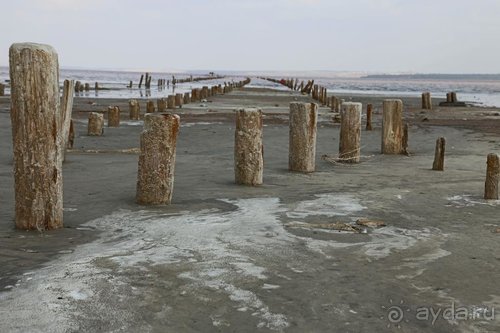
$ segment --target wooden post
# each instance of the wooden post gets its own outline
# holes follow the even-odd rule
[[[81,83],[80,81],[76,81],[75,84],[74,89],[75,93],[79,93],[80,89]]]
[[[140,118],[140,105],[136,99],[133,99],[129,100],[129,119],[132,120],[139,120]]]
[[[133,82],[131,79],[128,86],[128,88],[132,88],[133,86]]]
[[[99,90],[99,86],[98,82],[95,82],[95,85],[94,90],[97,91]]]
[[[382,154],[400,154],[403,152],[402,145],[403,128],[402,119],[403,104],[401,100],[393,99],[388,99],[383,101],[383,110],[382,133]]]
[[[163,98],[159,98],[158,100],[157,98],[157,108],[158,112],[166,112],[167,108],[167,99]]]
[[[119,127],[120,125],[120,110],[118,106],[109,106],[108,109],[108,127]]]
[[[262,140],[263,132],[262,111],[259,109],[241,109],[236,112],[235,144],[234,149],[235,173],[235,182],[238,184],[254,186],[262,184],[263,180],[263,144]]]
[[[458,93],[454,92],[449,93],[451,94],[451,102],[454,103],[458,102],[457,95],[457,94]]]
[[[402,150],[401,154],[403,154],[409,156],[408,144],[409,140],[409,127],[408,123],[405,123],[403,127],[402,146]]]
[[[148,100],[146,106],[146,113],[154,113],[155,111],[155,105],[154,101],[150,100]]]
[[[65,152],[68,143],[72,111],[73,106],[74,88],[74,80],[65,80],[63,87],[63,94],[61,106],[61,122],[60,126],[61,130],[61,138],[60,153],[62,161],[66,160],[65,159]]]
[[[9,48],[9,61],[11,89],[11,113],[14,164],[15,204],[15,223],[17,228],[25,230],[44,230],[61,228],[63,224],[63,195],[62,162],[60,154],[62,141],[60,128],[61,124],[60,108],[58,55],[51,46],[31,43],[16,43]]]
[[[71,118],[70,122],[70,126],[69,129],[67,145],[66,148],[69,149],[73,149],[74,144],[75,132],[73,121]]]
[[[367,104],[367,114],[366,125],[366,129],[367,131],[371,131],[372,129],[372,117],[373,105],[371,104]]]
[[[180,108],[182,108],[183,100],[183,94],[181,93],[179,93],[175,95],[175,105],[179,107]]]
[[[498,187],[499,183],[500,167],[499,156],[496,154],[489,154],[487,157],[487,171],[486,175],[485,186],[484,199],[489,200],[499,200],[499,189]]]
[[[88,135],[91,136],[101,136],[104,132],[104,118],[103,114],[98,113],[94,112],[89,113],[88,124]]]
[[[339,148],[339,157],[342,162],[349,163],[360,163],[361,121],[362,104],[349,102],[342,104],[341,113],[340,111],[341,119],[340,137]]]
[[[89,83],[85,83],[85,88],[84,86],[85,91],[90,91],[90,84]]]
[[[422,109],[432,110],[432,101],[430,92],[426,92],[422,93]]]
[[[175,95],[169,95],[167,99],[167,108],[170,109],[175,109],[176,106]]]
[[[141,135],[140,146],[140,152],[138,166],[138,174],[136,198],[137,203],[145,205],[155,205],[170,204],[172,198],[174,182],[174,173],[176,153],[176,144],[178,132],[180,128],[180,119],[178,115],[172,114],[146,114],[144,118],[144,129]]]
[[[189,104],[190,102],[190,94],[191,93],[188,92],[184,93],[183,102],[183,104]]]
[[[144,77],[144,75],[141,75],[141,76],[138,87],[139,87],[139,90],[141,88]]]
[[[445,137],[441,137],[436,140],[435,155],[432,170],[441,171],[445,170],[444,169],[444,165],[445,147]]]
[[[316,141],[317,125],[318,109],[318,105],[314,103],[302,103],[292,102],[290,104],[289,123],[289,171],[306,172],[315,172]]]
[[[4,96],[5,94],[5,85],[0,83],[0,96]]]

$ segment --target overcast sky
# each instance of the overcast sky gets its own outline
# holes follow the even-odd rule
[[[15,42],[29,41],[50,44],[58,50],[60,65],[64,67],[109,68],[161,70],[188,70],[195,69],[218,70],[334,70],[343,71],[471,73],[500,73],[500,0],[209,0],[4,0],[1,4],[0,65],[8,65],[8,47]]]

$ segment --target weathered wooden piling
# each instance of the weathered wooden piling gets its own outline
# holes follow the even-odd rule
[[[120,110],[118,106],[110,106],[109,105],[107,114],[108,116],[108,127],[119,127],[120,125]]]
[[[63,94],[61,104],[61,138],[60,153],[62,161],[66,160],[65,159],[65,151],[68,143],[73,104],[74,92],[74,80],[65,80],[63,86]]]
[[[175,105],[180,108],[182,108],[183,102],[183,94],[181,93],[177,93],[175,96]]]
[[[167,99],[167,108],[170,109],[175,109],[176,106],[175,95],[169,95]]]
[[[159,98],[158,100],[157,98],[157,108],[158,112],[166,112],[167,108],[167,99],[163,98]]]
[[[99,89],[99,83],[97,82],[95,82],[94,89],[96,91],[100,90]]]
[[[94,112],[89,113],[88,124],[88,135],[91,136],[101,136],[104,132],[104,118],[103,114],[98,113]]]
[[[89,83],[85,83],[84,89],[86,90],[84,91],[88,91],[86,92],[90,91],[90,84]]]
[[[174,175],[176,152],[176,145],[177,137],[180,126],[180,119],[178,115],[172,114],[146,114],[144,118],[144,129],[141,135],[136,196],[137,203],[145,205],[157,205],[170,204],[172,198],[174,183]]]
[[[0,83],[0,96],[4,96],[5,94],[5,85]]]
[[[499,156],[496,154],[489,154],[487,157],[487,170],[486,175],[485,186],[484,199],[489,200],[499,200],[499,187],[500,165]]]
[[[373,105],[371,104],[367,104],[367,112],[366,125],[366,129],[367,131],[371,131],[373,129],[372,126],[372,119]]]
[[[254,186],[262,184],[263,180],[263,143],[262,139],[263,135],[262,111],[259,109],[241,109],[236,112],[235,144],[234,149],[235,173],[235,181],[237,184]]]
[[[444,169],[445,146],[446,141],[444,137],[441,137],[436,140],[435,155],[432,170],[441,171],[445,170]]]
[[[29,43],[16,43],[9,48],[9,64],[11,88],[11,114],[13,146],[15,197],[15,223],[17,228],[27,230],[44,230],[61,228],[63,224],[63,190],[61,149],[62,139],[61,134],[58,57],[56,51],[48,45]]]
[[[139,87],[139,90],[141,88],[143,80],[144,80],[144,75],[141,75],[138,87]]]
[[[140,118],[140,106],[139,102],[135,99],[131,99],[130,101],[129,99],[129,119],[132,120],[139,120]]]
[[[339,140],[339,158],[341,162],[350,163],[360,163],[361,135],[361,121],[362,103],[356,103],[348,102],[342,104],[340,115],[341,115],[340,142]]]
[[[189,104],[191,102],[190,98],[190,94],[191,93],[187,92],[185,94],[184,92],[183,103],[184,104]]]
[[[80,92],[81,83],[80,81],[76,81],[74,86],[74,90],[76,93]]]
[[[289,171],[306,172],[315,172],[316,141],[317,125],[318,109],[318,105],[314,103],[302,103],[290,102],[289,125]]]
[[[422,93],[422,109],[431,110],[432,108],[432,104],[431,93],[429,92],[426,92]]]
[[[383,101],[382,137],[382,154],[399,154],[403,153],[402,145],[403,129],[402,117],[403,107],[402,101],[397,99],[388,99]]]
[[[70,125],[69,129],[67,145],[66,148],[68,149],[72,149],[74,145],[75,133],[74,124],[72,118],[70,121]]]
[[[155,108],[155,104],[153,100],[148,100],[146,104],[146,113],[154,113],[156,109]]]

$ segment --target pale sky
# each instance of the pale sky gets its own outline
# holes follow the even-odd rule
[[[500,73],[500,0],[215,0],[1,0],[0,65],[8,65],[8,47],[15,42],[36,42],[50,44],[57,50],[61,67],[69,67],[168,70],[313,70],[442,73]]]

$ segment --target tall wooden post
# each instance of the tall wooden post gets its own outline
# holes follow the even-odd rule
[[[144,129],[141,135],[139,162],[138,163],[138,174],[136,198],[137,203],[145,205],[155,205],[170,204],[172,198],[174,183],[174,175],[177,137],[180,126],[180,119],[178,115],[172,114],[146,114],[144,117]]]
[[[317,125],[318,109],[318,105],[314,103],[299,103],[295,102],[290,103],[289,126],[289,171],[308,172],[315,172],[316,141]]]
[[[154,113],[155,111],[155,105],[154,101],[150,100],[148,100],[146,104],[146,113]]]
[[[163,98],[159,98],[158,100],[157,98],[157,108],[158,112],[166,112],[167,108],[167,99]]]
[[[262,111],[259,109],[239,109],[236,113],[235,145],[234,149],[235,171],[235,182],[238,184],[254,186],[262,184],[263,180],[263,144],[262,140],[263,132]]]
[[[183,103],[184,104],[189,104],[191,102],[190,98],[190,94],[191,93],[187,92],[185,94],[184,92]]]
[[[429,92],[426,92],[422,93],[422,109],[431,110],[432,108],[432,104],[431,93]]]
[[[72,113],[74,93],[74,80],[65,80],[63,87],[63,94],[61,106],[61,138],[62,140],[60,148],[61,148],[60,154],[63,162],[65,159],[65,152],[68,144],[70,127]]]
[[[496,154],[489,154],[487,158],[487,171],[486,175],[485,186],[484,199],[489,200],[499,200],[499,187],[500,165],[499,156]]]
[[[167,99],[167,108],[170,109],[175,109],[176,106],[175,95],[169,95]]]
[[[366,125],[366,129],[367,131],[371,131],[372,129],[372,117],[373,105],[371,104],[367,104],[367,114]]]
[[[15,202],[15,223],[17,228],[27,230],[45,230],[63,227],[63,190],[61,148],[62,141],[61,132],[61,116],[60,109],[58,56],[55,50],[48,45],[29,43],[16,43],[9,48],[9,63],[11,86],[11,113],[14,164]]]
[[[140,118],[140,106],[139,102],[135,99],[131,99],[130,101],[129,99],[129,119],[132,120],[139,120]]]
[[[0,83],[0,96],[4,96],[5,94],[5,85]]]
[[[402,145],[403,129],[402,119],[403,105],[402,100],[393,99],[383,100],[383,110],[382,133],[382,154],[399,154],[403,153]]]
[[[177,93],[175,96],[175,105],[179,107],[180,108],[182,108],[183,100],[183,94],[181,93]]]
[[[361,135],[361,121],[362,103],[356,103],[348,102],[342,104],[340,115],[341,115],[341,123],[339,149],[339,157],[342,162],[349,163],[360,163]]]
[[[120,110],[118,106],[109,106],[108,109],[108,127],[119,127],[120,125]]]
[[[435,155],[432,170],[441,171],[445,170],[444,169],[444,165],[445,147],[445,137],[441,137],[436,140]]]
[[[104,132],[104,118],[103,114],[98,113],[94,112],[89,113],[88,124],[88,135],[91,136],[101,136]]]

